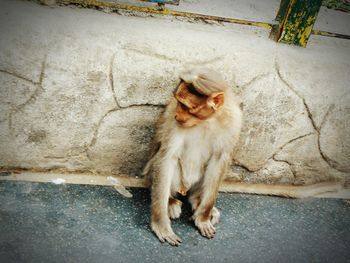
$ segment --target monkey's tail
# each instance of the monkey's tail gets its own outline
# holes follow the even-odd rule
[[[254,194],[259,194],[266,195],[279,196],[293,198],[298,198],[313,197],[324,194],[332,192],[337,192],[344,189],[342,183],[328,182],[330,183],[322,183],[311,185],[300,186],[286,185],[275,185],[238,183],[230,182],[227,180],[221,184],[220,191],[228,192],[232,192]]]
[[[154,158],[151,158],[147,163],[142,172],[142,175],[145,177],[149,175],[151,170],[151,166],[152,167],[154,162]]]
[[[148,188],[151,186],[152,182],[152,175],[153,165],[155,161],[155,156],[153,156],[148,162],[144,168],[141,174],[145,180],[145,187]]]

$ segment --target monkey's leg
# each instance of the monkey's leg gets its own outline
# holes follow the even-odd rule
[[[171,197],[169,198],[168,209],[168,214],[171,219],[175,219],[180,217],[181,213],[181,209],[182,203],[180,200]]]
[[[200,200],[201,191],[198,190],[191,195],[190,194],[189,201],[192,207],[192,211],[195,211],[198,207],[200,203],[201,198]],[[214,206],[211,211],[210,216],[210,220],[213,226],[217,224],[219,222],[220,216],[220,211]]]
[[[151,227],[154,232],[157,236],[161,242],[167,242],[172,245],[178,246],[181,242],[181,239],[173,232],[168,214],[168,205],[169,201],[170,193],[171,182],[174,174],[174,172],[177,167],[175,160],[164,160],[161,165],[159,173],[153,178],[152,187],[152,192],[151,196],[152,200],[151,211]]]
[[[198,193],[194,193],[194,197],[199,194],[199,204],[197,203],[198,207],[196,208],[193,216],[194,222],[197,227],[202,235],[208,238],[213,238],[216,232],[214,225],[218,221],[220,214],[219,212],[214,206],[216,199],[218,193],[219,185],[225,173],[228,157],[224,154],[220,154],[218,155],[214,155],[210,160],[204,175],[202,186],[198,189]],[[196,202],[193,203],[196,205]]]

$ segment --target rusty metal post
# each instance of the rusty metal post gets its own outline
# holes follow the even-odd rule
[[[323,0],[281,0],[280,8],[277,15],[276,19],[279,23],[273,27],[271,31],[270,38],[271,38],[278,42],[296,45],[303,47],[306,47],[307,43],[318,14],[320,8]]]

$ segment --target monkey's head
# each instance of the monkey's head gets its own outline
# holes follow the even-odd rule
[[[191,71],[185,72],[180,75],[181,81],[176,90],[175,91],[175,97],[177,100],[177,106],[175,112],[175,119],[181,127],[188,128],[193,127],[203,122],[213,116],[224,104],[225,91],[229,86],[217,72],[206,68],[200,68]]]

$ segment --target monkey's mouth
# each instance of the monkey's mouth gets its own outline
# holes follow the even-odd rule
[[[176,123],[178,127],[183,128],[191,128],[195,126],[197,125],[194,123],[189,122],[185,122],[177,121],[176,119]]]

